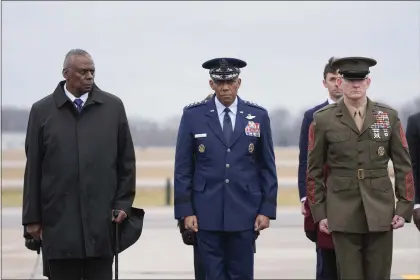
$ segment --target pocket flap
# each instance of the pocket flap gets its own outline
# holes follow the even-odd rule
[[[193,190],[198,191],[204,191],[206,184],[206,180],[204,178],[200,177],[196,177],[195,179],[194,177],[193,186]]]

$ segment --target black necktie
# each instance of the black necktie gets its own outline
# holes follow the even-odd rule
[[[231,137],[233,133],[233,129],[231,119],[229,115],[230,110],[229,108],[225,108],[224,111],[225,113],[223,123],[223,131],[227,142],[229,142]]]

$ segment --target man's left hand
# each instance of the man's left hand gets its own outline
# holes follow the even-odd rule
[[[270,223],[270,219],[266,216],[259,214],[256,218],[254,228],[255,231],[260,231],[265,229],[269,227]]]
[[[397,229],[403,227],[405,223],[405,219],[397,215],[395,215],[392,220],[392,223],[391,224],[393,229]]]
[[[123,222],[123,221],[127,216],[127,214],[122,210],[118,210],[119,212],[117,218],[114,217],[114,215],[112,215],[112,221],[118,223],[118,224],[122,222]]]

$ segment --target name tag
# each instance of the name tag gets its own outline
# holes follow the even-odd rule
[[[194,137],[197,138],[202,138],[207,137],[207,134],[205,133],[201,133],[203,134],[195,134]]]

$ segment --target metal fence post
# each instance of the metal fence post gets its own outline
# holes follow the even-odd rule
[[[171,182],[170,178],[167,178],[166,183],[166,202],[165,200],[166,204],[164,205],[169,206],[171,205]]]

